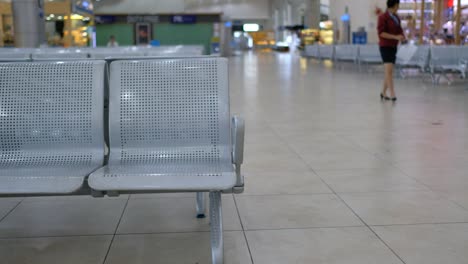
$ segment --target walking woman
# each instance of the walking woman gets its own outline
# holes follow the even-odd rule
[[[397,45],[398,47],[399,42],[406,40],[401,26],[401,22],[397,14],[399,7],[400,0],[387,0],[387,8],[386,12],[380,15],[378,19],[378,25],[379,43],[381,56],[384,64],[385,73],[385,77],[383,85],[383,90],[380,95],[381,100],[391,100],[395,102],[397,100],[394,88],[393,75],[394,65],[396,61]],[[390,97],[387,96],[387,89],[390,93]]]

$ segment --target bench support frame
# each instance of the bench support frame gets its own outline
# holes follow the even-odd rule
[[[197,218],[205,218],[205,193],[201,192],[197,192],[196,195],[196,204]]]
[[[224,256],[223,253],[224,249],[223,232],[222,213],[221,192],[217,191],[215,192],[210,192],[209,196],[210,200],[210,229],[212,258],[212,264],[222,264],[224,260]]]

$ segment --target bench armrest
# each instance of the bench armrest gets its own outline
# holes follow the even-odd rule
[[[243,162],[244,154],[244,143],[245,127],[245,123],[243,119],[235,115],[232,119],[231,132],[233,148],[232,153],[232,160],[235,165],[237,178],[236,188],[239,190],[233,192],[238,193],[243,192],[244,181],[241,172],[241,166]]]
[[[233,159],[233,163],[236,165],[240,165],[243,163],[244,147],[244,146],[245,124],[243,119],[239,117],[235,116],[232,119],[231,133],[232,137],[233,151],[232,155]]]

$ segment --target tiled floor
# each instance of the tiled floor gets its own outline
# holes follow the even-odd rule
[[[223,195],[226,263],[254,264],[402,264],[467,264],[468,257],[468,92],[464,91],[466,83],[434,86],[417,78],[396,81],[398,100],[395,104],[379,101],[381,71],[360,74],[348,67],[337,69],[288,54],[248,53],[231,59],[231,92],[233,112],[245,117],[247,126],[245,158],[246,191],[241,195]],[[62,197],[46,198],[0,199],[0,264],[141,264],[168,263],[181,264],[210,263],[208,219],[195,219],[194,195],[190,194],[164,194],[123,196],[118,198]]]

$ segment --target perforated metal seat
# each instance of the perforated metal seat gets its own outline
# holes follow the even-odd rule
[[[90,58],[95,59],[100,59],[117,58],[133,58],[144,57],[145,55],[145,51],[148,49],[145,47],[101,47],[97,48],[92,48],[88,49],[88,51]]]
[[[108,165],[91,174],[88,180],[89,186],[96,191],[105,192],[110,195],[117,193],[188,191],[197,191],[197,217],[204,217],[205,213],[204,191],[210,193],[210,220],[212,259],[213,264],[223,264],[223,237],[221,191],[243,189],[243,182],[240,172],[243,156],[243,138],[244,130],[243,121],[238,118],[230,119],[229,106],[228,71],[227,59],[208,57],[204,58],[167,59],[137,61],[133,60],[113,61],[110,66],[110,94],[109,107],[110,153]]]
[[[378,45],[363,45],[359,47],[358,64],[360,72],[362,69],[362,64],[366,64],[368,66],[371,64],[378,64],[382,63],[382,59],[380,54],[379,47]]]
[[[31,59],[31,54],[32,50],[28,49],[8,49],[4,48],[0,50],[0,62],[11,62],[30,61]]]
[[[406,69],[418,69],[422,73],[427,73],[429,69],[430,50],[430,46],[426,45],[415,46],[409,45],[403,45],[398,48],[396,63],[400,76],[404,78],[406,75],[404,71]]]
[[[89,57],[87,52],[85,50],[65,49],[45,48],[47,49],[39,49],[35,51],[32,55],[32,59],[35,60],[39,61],[58,60],[75,60],[86,59]]]
[[[124,166],[118,165],[112,166],[108,166],[95,174],[102,173],[101,177],[93,177],[91,185],[94,189],[103,190],[126,190],[149,191],[159,190],[170,191],[196,191],[219,190],[225,190],[233,187],[236,182],[236,176],[235,171],[232,165],[220,165],[205,163],[207,164],[178,164],[174,163],[169,165],[130,165]]]
[[[187,57],[198,56],[203,55],[204,51],[204,47],[200,45],[178,45],[176,46],[167,46],[151,47],[146,50],[146,55],[148,56],[161,57],[173,57],[177,56],[181,57],[183,56]]]
[[[334,57],[334,46],[332,45],[319,45],[319,53],[320,59],[324,60],[327,59],[332,60]]]
[[[446,75],[451,72],[460,74],[462,78],[466,78],[466,73],[467,69],[465,61],[468,57],[468,48],[461,46],[431,46],[431,57],[429,66],[432,79],[434,83],[438,83],[441,76],[448,80],[450,84],[453,81]],[[440,74],[438,77],[435,75]]]
[[[350,61],[355,62],[357,59],[359,46],[357,45],[336,45],[335,48],[335,60],[338,61]]]
[[[231,188],[236,184],[236,171],[233,165],[228,83],[227,60],[222,58],[188,58],[132,61],[114,61],[110,67],[110,154],[108,166],[98,170],[90,176],[89,183],[92,188],[101,191],[140,191],[144,190],[163,191],[200,191],[223,190]]]
[[[0,63],[0,194],[69,194],[77,191],[82,187],[86,177],[103,164],[104,155],[103,124],[104,61],[58,62]]]
[[[320,54],[319,53],[319,45],[308,45],[304,47],[306,48],[305,49],[304,54],[306,57],[319,58]]]

